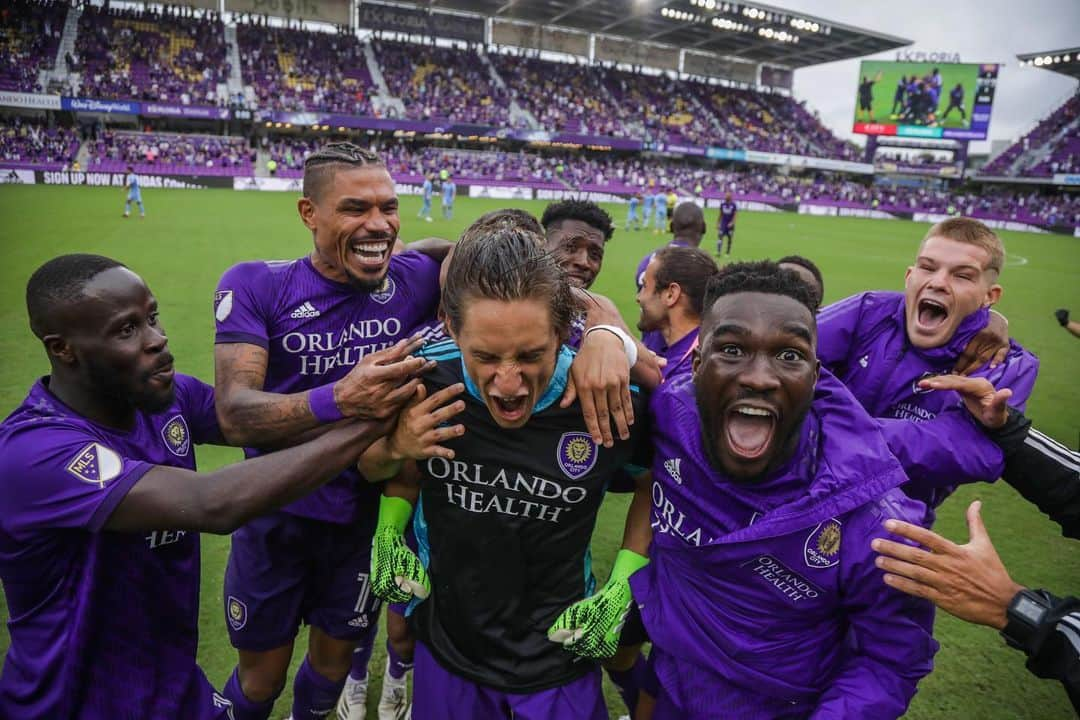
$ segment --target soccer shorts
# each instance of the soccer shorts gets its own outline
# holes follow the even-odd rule
[[[224,604],[230,641],[235,648],[257,652],[269,650],[286,644],[294,638],[301,622],[317,627],[336,639],[357,641],[367,636],[373,637],[381,603],[370,590],[369,575],[373,528],[364,523],[337,524],[278,512],[254,520],[234,532],[224,580]]]
[[[608,720],[608,715],[603,695],[601,674],[598,665],[583,676],[562,686],[532,693],[518,694],[495,690],[455,675],[440,666],[422,642],[416,642],[412,718],[416,720],[511,720]]]

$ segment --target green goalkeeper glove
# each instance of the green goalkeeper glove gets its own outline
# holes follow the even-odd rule
[[[376,596],[389,602],[407,602],[414,596],[422,600],[430,595],[430,584],[427,573],[420,560],[406,545],[403,535],[412,511],[411,503],[401,498],[381,496],[378,521],[373,540],[370,574],[372,591]]]
[[[612,657],[617,650],[619,638],[633,599],[628,578],[649,563],[648,559],[628,549],[622,549],[618,552],[609,580],[601,590],[592,596],[576,603],[563,611],[548,631],[549,640],[560,643],[568,650],[579,656],[597,659]]]

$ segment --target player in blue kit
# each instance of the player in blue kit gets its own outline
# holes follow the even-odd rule
[[[456,194],[456,185],[448,174],[442,181],[441,207],[444,220],[452,219],[453,215],[453,205]]]
[[[422,207],[417,216],[424,219],[428,222],[432,222],[431,213],[433,190],[433,182],[431,172],[424,175],[424,181],[422,187]]]
[[[662,190],[658,189],[653,198],[654,216],[654,226],[653,230],[654,234],[659,234],[668,230],[667,223],[668,212],[667,205],[667,197]]]
[[[642,227],[638,211],[641,203],[641,197],[639,193],[634,193],[629,199],[627,219],[626,220],[626,230],[638,230]]]
[[[145,218],[145,210],[141,196],[141,191],[138,178],[134,171],[134,167],[130,165],[127,168],[127,173],[125,177],[125,186],[127,193],[123,217],[126,218],[130,216],[131,204],[134,202],[138,206],[140,213],[140,218]]]

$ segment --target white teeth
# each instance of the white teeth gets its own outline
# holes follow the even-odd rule
[[[737,409],[737,412],[743,415],[765,417],[771,417],[772,414],[768,411],[763,409],[748,407],[742,407]]]

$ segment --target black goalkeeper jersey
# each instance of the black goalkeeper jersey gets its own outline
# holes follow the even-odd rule
[[[527,693],[563,685],[585,674],[594,666],[547,639],[547,630],[564,609],[593,592],[595,582],[591,570],[590,542],[600,504],[610,479],[631,461],[646,467],[649,446],[646,428],[647,409],[642,398],[634,391],[635,419],[630,441],[617,441],[611,450],[592,443],[577,403],[565,409],[558,407],[574,351],[562,347],[554,376],[525,427],[509,430],[498,427],[465,372],[457,346],[450,340],[425,348],[423,354],[439,364],[425,379],[429,395],[457,382],[466,383],[465,410],[451,422],[465,424],[465,435],[443,443],[456,452],[454,461],[438,458],[417,462],[422,490],[413,521],[421,558],[430,573],[432,593],[411,609],[415,632],[443,667],[457,675],[500,691]]]

